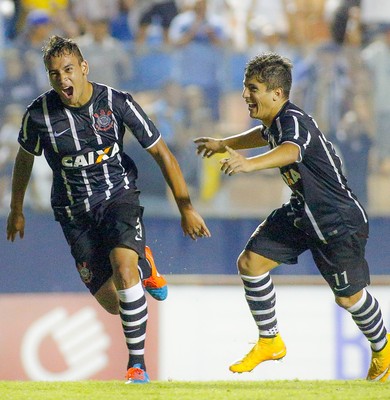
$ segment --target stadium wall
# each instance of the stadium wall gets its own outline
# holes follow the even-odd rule
[[[174,381],[253,380],[361,379],[365,377],[370,359],[369,345],[363,335],[358,331],[349,314],[335,305],[331,291],[324,285],[309,285],[277,286],[277,315],[280,329],[287,347],[287,355],[282,362],[264,363],[248,374],[231,374],[228,369],[229,365],[247,353],[257,339],[257,330],[244,299],[242,287],[235,285],[175,285],[170,285],[169,295],[166,301],[159,303],[148,297],[149,315],[146,360],[151,380]],[[0,353],[3,361],[0,365],[0,380],[74,381],[91,379],[104,380],[123,380],[127,359],[127,354],[119,319],[106,313],[88,293],[36,293],[32,294],[10,294],[0,295]],[[370,290],[381,303],[385,323],[390,324],[390,300],[387,287],[374,285]]]
[[[283,363],[268,363],[259,367],[252,374],[233,375],[227,370],[228,365],[246,353],[256,339],[256,330],[245,301],[234,261],[259,221],[252,219],[237,219],[207,218],[213,237],[194,242],[183,237],[178,219],[171,217],[145,219],[148,243],[152,247],[160,270],[166,275],[170,284],[168,300],[158,303],[149,298],[149,314],[147,356],[148,368],[152,379],[169,380],[199,380],[326,379],[354,379],[364,377],[369,361],[369,348],[364,338],[356,329],[349,315],[334,304],[332,294],[318,274],[309,255],[302,255],[299,266],[282,266],[275,271],[274,280],[277,288],[278,318],[281,331],[288,347],[288,356]],[[1,363],[0,379],[47,380],[121,379],[126,361],[126,350],[118,317],[108,315],[86,291],[78,277],[60,228],[50,215],[28,214],[25,238],[9,244],[4,237],[0,241],[1,260],[0,265],[0,353],[6,362]],[[390,226],[387,218],[373,218],[371,222],[371,236],[367,250],[367,257],[371,266],[374,284],[370,290],[381,302],[385,321],[388,327],[390,322],[389,271],[390,260],[387,244]],[[94,354],[93,362],[87,362],[90,354]]]
[[[0,293],[73,292],[85,292],[85,287],[81,282],[75,269],[74,263],[60,228],[51,215],[31,213],[26,216],[25,236],[23,240],[18,239],[13,243],[7,241],[4,233],[0,239]],[[250,235],[258,224],[259,220],[248,218],[237,219],[219,218],[207,218],[208,225],[212,233],[212,237],[195,241],[183,236],[178,217],[145,217],[147,242],[152,248],[156,261],[161,272],[167,275],[237,275],[235,262]],[[370,223],[370,237],[367,248],[367,257],[374,280],[376,276],[382,284],[390,275],[390,253],[388,245],[390,234],[390,218],[371,218]],[[274,275],[286,276],[290,275],[319,277],[309,252],[299,258],[299,264],[291,266],[282,265],[273,272]],[[1,219],[5,230],[6,218]]]

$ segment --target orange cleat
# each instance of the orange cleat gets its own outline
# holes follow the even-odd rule
[[[162,301],[166,299],[168,294],[168,290],[167,283],[165,279],[157,270],[152,253],[151,249],[147,246],[145,246],[145,255],[148,262],[151,268],[151,276],[148,278],[143,280],[143,285],[146,291],[155,299],[159,301]]]
[[[129,368],[126,374],[125,378],[127,379],[126,384],[140,384],[149,383],[150,381],[149,377],[146,371],[142,369],[140,364],[135,364],[133,367]]]

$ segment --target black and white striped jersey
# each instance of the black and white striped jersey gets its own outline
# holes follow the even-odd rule
[[[325,241],[346,234],[352,233],[361,225],[367,223],[366,213],[356,197],[348,186],[346,178],[343,173],[341,161],[332,145],[321,132],[312,117],[307,114],[291,102],[287,102],[275,118],[270,127],[264,130],[262,134],[269,144],[271,149],[283,143],[288,142],[296,144],[300,149],[300,157],[297,162],[280,168],[281,175],[292,191],[290,203],[295,220],[295,225],[312,237]]]
[[[123,152],[123,139],[127,127],[145,150],[151,147],[161,138],[160,133],[142,109],[133,99],[131,95],[101,84],[93,83],[93,94],[90,101],[80,108],[66,107],[54,90],[46,92],[33,101],[28,107],[23,118],[18,140],[23,149],[34,155],[44,155],[53,172],[53,182],[51,200],[56,219],[70,218],[117,194],[123,190],[136,190],[137,169],[131,157]]]

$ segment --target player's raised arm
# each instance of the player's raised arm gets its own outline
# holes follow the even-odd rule
[[[25,221],[23,213],[23,207],[25,194],[30,177],[34,161],[34,156],[24,150],[20,146],[15,162],[12,180],[12,187],[11,208],[7,222],[7,240],[14,241],[19,232],[20,239],[24,237],[24,231]]]
[[[191,202],[186,183],[179,165],[176,159],[168,148],[162,138],[155,145],[148,150],[158,164],[171,190],[181,214],[182,219],[181,223],[184,234],[189,236],[194,240],[198,237],[210,237],[211,235],[203,219],[193,207]]]

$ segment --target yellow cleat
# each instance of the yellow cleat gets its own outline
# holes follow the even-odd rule
[[[248,354],[241,360],[233,364],[229,367],[230,371],[236,373],[249,372],[253,370],[256,366],[265,361],[274,360],[279,360],[283,358],[286,354],[286,347],[284,343],[279,334],[274,337],[270,338],[260,338],[256,344]]]
[[[372,351],[372,357],[370,367],[366,379],[370,381],[376,381],[385,382],[388,378],[390,374],[390,332],[387,336],[387,343],[383,349],[377,352]]]

